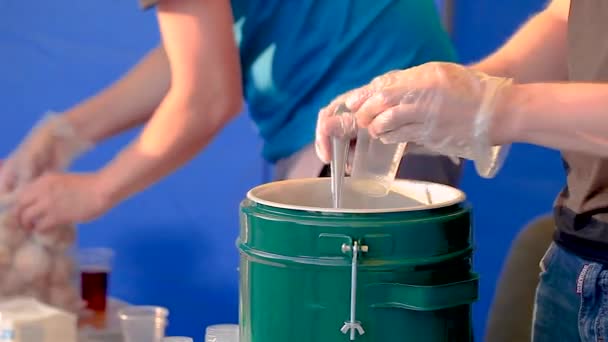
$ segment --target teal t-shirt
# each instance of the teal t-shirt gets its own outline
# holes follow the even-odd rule
[[[447,34],[442,27],[434,0],[231,0],[235,19],[235,34],[239,45],[243,77],[244,92],[250,114],[264,142],[263,155],[270,163],[286,157],[314,141],[315,130],[318,111],[339,94],[370,82],[374,77],[394,69],[402,69],[432,61],[455,61],[455,54]]]
[[[235,35],[239,46],[245,96],[250,114],[264,142],[263,155],[266,160],[273,162],[290,155],[313,141],[318,111],[338,95],[369,82],[375,77],[391,70],[406,68],[432,61],[455,61],[455,54],[447,34],[443,29],[434,0],[231,0],[235,23]],[[139,0],[142,7],[147,8],[155,4],[158,0]]]

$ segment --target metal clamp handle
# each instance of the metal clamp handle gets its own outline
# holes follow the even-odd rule
[[[360,322],[356,320],[356,304],[357,282],[357,276],[358,256],[360,252],[368,252],[368,246],[359,246],[358,242],[354,240],[353,246],[345,245],[347,244],[342,245],[342,253],[349,253],[352,249],[351,281],[351,289],[350,312],[350,321],[345,321],[341,331],[344,334],[350,332],[350,339],[351,341],[355,340],[357,331],[361,335],[366,334]]]

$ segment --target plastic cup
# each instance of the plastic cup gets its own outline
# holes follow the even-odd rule
[[[239,342],[239,326],[232,324],[221,324],[219,325],[213,325],[206,328],[205,342]]]
[[[114,253],[112,249],[99,247],[100,248],[85,248],[78,250],[77,257],[80,273],[81,297],[86,303],[88,309],[97,312],[105,312],[107,307],[107,303],[109,279],[112,268],[112,264],[114,257]]]
[[[168,309],[156,306],[130,306],[119,311],[118,315],[120,319],[124,342],[162,342],[165,336],[165,331],[167,324]]]
[[[367,129],[359,129],[356,142],[354,158],[351,175],[349,182],[351,189],[357,192],[373,197],[382,197],[387,195],[396,176],[397,171],[407,143],[389,144],[384,144],[381,140],[372,138],[369,134]]]
[[[188,337],[174,336],[172,337],[166,337],[161,341],[164,342],[194,342],[193,338]]]

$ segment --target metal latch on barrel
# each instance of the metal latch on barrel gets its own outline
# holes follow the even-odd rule
[[[356,339],[357,333],[360,335],[366,334],[360,322],[356,320],[357,281],[358,263],[359,253],[367,253],[369,249],[367,245],[361,245],[356,239],[352,244],[352,245],[344,243],[341,248],[342,253],[352,255],[351,274],[350,317],[349,321],[345,321],[341,331],[344,334],[350,333],[350,340],[352,341]]]

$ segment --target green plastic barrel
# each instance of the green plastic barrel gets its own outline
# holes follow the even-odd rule
[[[478,277],[472,270],[472,238],[471,211],[461,190],[439,184],[402,180],[396,181],[389,196],[369,200],[364,209],[332,209],[329,178],[316,178],[284,181],[265,184],[251,190],[241,205],[241,230],[237,244],[240,251],[240,333],[242,342],[341,342],[354,340],[362,342],[447,341],[472,341],[471,309],[478,296]],[[344,197],[345,208],[349,208],[348,199],[353,197],[347,192]]]

